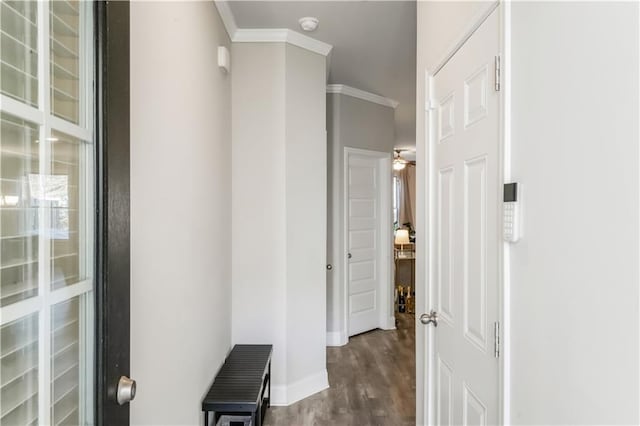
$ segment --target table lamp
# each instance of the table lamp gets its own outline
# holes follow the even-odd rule
[[[403,245],[406,244],[410,244],[409,234],[409,230],[405,229],[399,229],[396,231],[395,240],[395,244],[400,244],[401,246],[401,250],[403,250]]]

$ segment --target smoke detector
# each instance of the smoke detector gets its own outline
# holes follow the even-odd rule
[[[311,32],[315,30],[317,28],[319,21],[317,18],[313,17],[304,17],[299,19],[299,23],[301,27],[304,31]]]

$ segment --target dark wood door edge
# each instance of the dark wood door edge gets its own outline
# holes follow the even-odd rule
[[[96,101],[96,135],[95,152],[97,176],[96,187],[97,212],[96,237],[96,425],[129,425],[129,405],[119,406],[114,399],[118,377],[129,374],[130,320],[130,161],[129,146],[130,130],[129,81],[129,1],[114,1],[99,1],[95,3],[96,53],[96,74],[95,79]]]

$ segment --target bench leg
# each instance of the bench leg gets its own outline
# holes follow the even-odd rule
[[[208,416],[209,412],[207,411],[205,411],[204,414],[204,426],[209,426]]]
[[[271,405],[272,396],[271,391],[271,361],[269,362],[268,371],[269,378],[268,383],[268,389],[269,397],[267,407],[270,407]]]

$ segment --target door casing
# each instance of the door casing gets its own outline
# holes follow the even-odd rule
[[[381,267],[378,293],[382,296],[380,302],[381,307],[379,329],[395,329],[395,320],[393,310],[392,262],[391,251],[393,238],[392,207],[392,194],[391,190],[392,180],[391,157],[390,153],[345,147],[343,159],[343,224],[342,231],[343,239],[342,268],[343,274],[342,278],[343,320],[343,334],[348,340],[349,332],[349,271],[347,259],[349,247],[348,242],[348,227],[349,223],[348,214],[348,182],[349,156],[355,154],[378,159],[381,172],[379,178],[381,204],[377,210],[380,215],[380,230],[378,258],[378,263]],[[385,223],[389,225],[385,230]]]
[[[435,278],[432,274],[435,263],[436,242],[434,237],[436,213],[434,209],[435,183],[433,161],[433,144],[437,142],[434,132],[435,114],[433,94],[433,81],[434,77],[493,12],[499,13],[500,29],[500,50],[501,76],[499,123],[500,138],[499,143],[498,170],[499,182],[508,182],[511,177],[509,157],[510,141],[510,6],[509,2],[494,1],[476,15],[434,67],[424,71],[425,85],[425,103],[422,107],[425,114],[425,131],[423,140],[417,140],[417,188],[418,198],[417,202],[416,289],[417,297],[421,297],[425,312],[435,308],[433,301]],[[495,235],[499,239],[498,250],[498,301],[499,319],[501,326],[501,354],[499,359],[498,396],[500,425],[510,420],[509,388],[509,361],[510,357],[509,342],[510,325],[509,306],[509,276],[508,272],[509,246],[502,241],[501,235]],[[433,361],[434,355],[434,327],[424,327],[419,320],[419,315],[423,312],[416,312],[416,357],[424,357],[424,364],[416,360],[416,415],[417,424],[435,425],[435,390]],[[423,338],[418,337],[418,333],[422,334]]]

